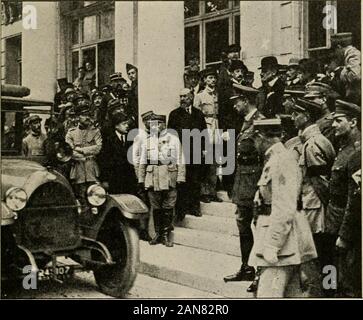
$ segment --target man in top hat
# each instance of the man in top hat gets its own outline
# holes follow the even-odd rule
[[[352,33],[339,33],[331,35],[331,46],[334,51],[334,56],[337,61],[338,65],[343,67],[340,73],[340,79],[345,86],[346,93],[344,98],[355,103],[360,103],[360,99],[361,95],[360,93],[361,87],[361,52],[356,48],[352,44]]]
[[[238,94],[230,98],[234,107],[244,118],[243,125],[237,137],[236,148],[236,168],[232,193],[232,202],[237,205],[236,216],[237,225],[239,230],[241,257],[242,262],[240,268],[237,273],[224,277],[224,281],[253,281],[255,274],[254,268],[248,265],[248,261],[253,244],[253,236],[251,228],[251,224],[253,215],[253,202],[254,196],[257,190],[257,183],[261,173],[262,165],[259,155],[254,143],[253,128],[253,121],[264,118],[257,109],[256,104],[256,97],[258,90],[250,87],[234,84]]]
[[[258,283],[257,298],[269,298],[302,297],[302,292],[300,274],[300,265],[317,257],[316,251],[309,225],[304,215],[298,213],[297,208],[298,193],[300,184],[298,168],[294,156],[284,146],[281,142],[281,119],[263,119],[254,121],[253,125],[255,134],[254,139],[256,148],[264,158],[264,166],[258,184],[258,189],[254,199],[257,217],[253,249],[251,253],[252,262],[260,269],[260,278]],[[303,242],[304,246],[298,245]]]
[[[139,183],[147,190],[151,208],[153,214],[156,232],[155,237],[151,240],[150,244],[156,244],[162,242],[165,246],[169,247],[173,246],[173,241],[171,235],[174,210],[177,199],[177,184],[185,183],[185,166],[181,144],[178,138],[166,130],[166,116],[162,115],[154,115],[151,122],[150,136],[142,142],[138,179]]]
[[[261,59],[261,65],[259,68],[261,71],[261,79],[262,85],[259,96],[258,108],[266,118],[273,118],[277,114],[284,113],[283,106],[283,97],[285,85],[278,75],[279,69],[279,65],[276,57],[272,56],[268,56]]]
[[[77,196],[80,200],[82,204],[86,203],[86,191],[88,187],[98,181],[99,173],[99,168],[95,157],[100,153],[102,146],[102,139],[100,130],[94,127],[89,105],[83,105],[76,108],[75,112],[79,119],[79,123],[77,127],[68,130],[65,140],[70,145],[73,150],[73,156],[72,154],[73,163],[70,174],[70,178]]]
[[[178,220],[182,220],[187,212],[196,216],[201,216],[200,205],[200,196],[202,165],[201,163],[194,163],[194,157],[195,153],[199,153],[199,159],[201,159],[204,146],[197,148],[195,146],[194,139],[190,140],[187,144],[182,142],[182,136],[183,130],[198,130],[200,133],[207,128],[204,115],[201,111],[193,106],[193,99],[194,97],[190,89],[184,87],[180,92],[180,106],[169,113],[168,128],[175,130],[178,134],[179,139],[182,143],[183,151],[187,161],[186,166],[186,183],[181,185],[178,191],[178,198],[176,206],[176,212]]]
[[[303,85],[301,82],[301,76],[299,68],[299,59],[297,58],[290,58],[287,68],[286,77],[287,75],[286,82],[286,88],[292,90],[303,90]]]
[[[27,120],[30,130],[29,134],[23,139],[22,144],[22,154],[27,157],[36,156],[40,156],[44,155],[44,142],[46,139],[46,135],[42,133],[41,129],[41,125],[42,119],[37,115],[31,115]]]
[[[299,137],[302,143],[298,162],[302,177],[302,184],[298,199],[299,209],[308,219],[318,254],[320,258],[323,254],[324,247],[323,234],[325,227],[324,220],[328,202],[328,196],[329,192],[327,182],[329,178],[332,165],[336,154],[332,144],[321,132],[317,123],[321,117],[322,109],[320,104],[304,99],[298,98],[296,103],[293,108],[293,117],[296,128],[299,130]],[[320,272],[324,266],[323,261],[321,261]]]
[[[336,135],[340,141],[340,146],[331,171],[331,177],[329,183],[329,202],[325,219],[325,255],[325,265],[334,265],[338,270],[338,274],[345,271],[343,267],[345,257],[340,255],[335,256],[335,248],[344,216],[346,212],[349,182],[348,168],[349,160],[356,149],[356,143],[359,143],[361,138],[360,134],[361,116],[361,110],[359,106],[352,103],[341,100],[336,100],[336,110],[333,115],[334,119],[333,126]],[[344,284],[338,283],[338,291],[344,287]]]
[[[194,107],[201,110],[204,115],[207,126],[209,137],[208,143],[213,144],[219,143],[219,134],[218,136],[219,123],[218,119],[219,115],[219,105],[218,94],[216,89],[217,77],[216,70],[209,68],[202,71],[202,77],[206,88],[194,97]],[[208,165],[208,169],[203,179],[201,193],[201,201],[208,202],[213,201],[222,202],[217,196],[216,185],[217,187],[217,180],[216,171],[217,167],[216,163]]]
[[[109,135],[105,136],[103,140],[101,153],[100,154],[99,161],[101,172],[100,180],[108,187],[108,191],[112,194],[118,194],[125,193],[137,195],[137,182],[135,172],[132,164],[128,158],[128,149],[132,146],[132,142],[128,141],[127,136],[129,129],[130,120],[127,115],[121,112],[117,112],[111,118],[112,130]]]

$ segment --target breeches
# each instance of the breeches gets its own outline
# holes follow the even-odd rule
[[[150,206],[154,209],[165,209],[169,210],[174,208],[176,203],[177,197],[177,191],[175,188],[171,188],[173,189],[158,191],[150,190],[148,191],[148,195],[150,203]]]

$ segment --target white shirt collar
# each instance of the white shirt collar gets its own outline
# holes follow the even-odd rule
[[[120,133],[116,130],[115,131],[115,132],[120,141],[124,142],[126,141],[123,141],[123,137],[124,135]]]
[[[278,79],[278,77],[276,77],[269,82],[268,81],[268,85],[271,87],[274,86],[274,85]]]

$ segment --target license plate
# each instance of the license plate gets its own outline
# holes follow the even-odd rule
[[[47,267],[44,269],[39,269],[38,274],[38,281],[49,280],[53,278],[54,278],[54,270],[55,272],[55,277],[60,280],[63,280],[68,279],[72,277],[74,272],[74,268],[71,266],[56,266],[55,269],[52,267]]]

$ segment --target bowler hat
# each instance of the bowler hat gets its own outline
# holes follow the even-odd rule
[[[236,44],[233,44],[229,45],[226,51],[227,53],[236,52],[240,52],[241,50],[241,49],[240,45]]]
[[[230,65],[229,67],[229,71],[232,72],[238,69],[242,69],[243,72],[247,72],[248,70],[244,63],[242,61],[238,60],[232,60]]]
[[[276,67],[278,68],[279,66],[277,58],[274,56],[266,56],[261,59],[261,66],[257,69],[266,69],[272,67]]]
[[[119,111],[121,112],[119,112],[112,114],[111,119],[112,123],[114,126],[122,122],[128,121],[130,120],[128,116],[123,112]]]

